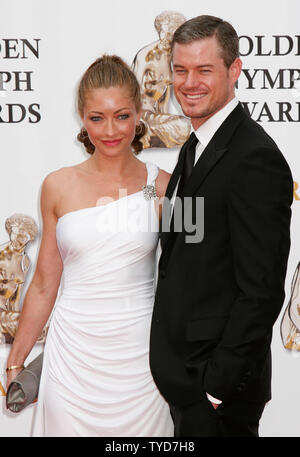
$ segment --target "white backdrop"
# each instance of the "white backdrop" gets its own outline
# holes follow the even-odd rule
[[[233,24],[240,37],[243,65],[237,93],[240,100],[245,103],[255,120],[259,120],[281,149],[291,168],[296,186],[292,222],[292,243],[286,283],[287,301],[293,272],[300,258],[297,236],[300,230],[300,159],[299,155],[300,89],[300,31],[299,27],[300,5],[299,0],[284,2],[280,0],[254,0],[247,2],[212,0],[205,2],[194,0],[184,2],[177,0],[113,0],[107,1],[97,0],[16,0],[10,3],[0,0],[0,113],[1,169],[0,244],[9,239],[4,227],[4,220],[15,212],[28,214],[34,218],[41,228],[39,201],[41,184],[45,176],[53,170],[78,163],[86,159],[87,155],[75,139],[81,125],[75,110],[75,92],[78,81],[88,65],[104,52],[120,54],[130,65],[137,51],[158,38],[154,25],[154,18],[165,9],[181,12],[187,19],[202,14],[211,14],[224,18]],[[300,401],[298,389],[300,357],[292,356],[283,349],[279,329],[280,317],[274,327],[273,346],[273,399],[266,407],[261,423],[260,436],[300,436],[298,416]],[[2,404],[0,408],[0,436],[29,436],[33,406],[17,417],[7,414]],[[172,172],[178,153],[177,149],[147,149],[140,156],[142,160],[154,161],[162,168]],[[30,282],[38,249],[39,239],[26,249],[32,263],[26,285]],[[0,348],[0,371],[4,368],[9,347],[2,344]],[[33,348],[37,354],[41,348]]]

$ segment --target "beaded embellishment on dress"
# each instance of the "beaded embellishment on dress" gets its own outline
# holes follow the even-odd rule
[[[157,199],[158,197],[156,193],[156,189],[155,189],[154,185],[143,185],[142,188],[144,197],[146,200]]]

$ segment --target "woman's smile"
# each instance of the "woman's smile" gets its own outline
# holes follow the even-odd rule
[[[102,140],[102,143],[107,146],[112,147],[119,145],[121,143],[122,139],[117,139],[113,140]]]

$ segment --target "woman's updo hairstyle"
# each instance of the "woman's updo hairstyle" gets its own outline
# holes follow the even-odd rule
[[[77,108],[81,117],[83,117],[84,107],[85,101],[89,91],[94,89],[116,87],[125,87],[129,90],[129,95],[135,105],[136,111],[139,112],[142,106],[140,87],[138,82],[133,72],[125,62],[119,57],[115,55],[104,55],[98,59],[92,64],[91,64],[84,74],[79,84],[77,98]],[[137,154],[142,150],[143,145],[140,140],[146,132],[146,126],[141,120],[136,129],[136,134],[132,143],[133,151]],[[93,154],[95,149],[88,136],[87,130],[83,127],[77,137],[78,140],[83,143],[88,153]]]

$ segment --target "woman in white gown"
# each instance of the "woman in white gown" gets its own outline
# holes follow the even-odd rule
[[[132,151],[140,149],[139,137],[144,133],[140,128],[141,103],[139,86],[134,75],[127,65],[117,56],[103,56],[91,65],[83,76],[78,89],[78,109],[84,126],[79,137],[91,154],[90,158],[79,165],[63,168],[47,175],[42,187],[41,206],[43,221],[43,235],[35,273],[25,298],[17,334],[8,359],[7,366],[22,366],[53,310],[45,348],[44,361],[32,436],[173,436],[173,425],[168,406],[155,386],[149,367],[149,340],[154,291],[154,273],[160,211],[159,198],[163,196],[170,176],[153,164],[140,161]],[[20,368],[8,370],[8,383],[16,376]],[[57,298],[60,283],[62,292]]]

